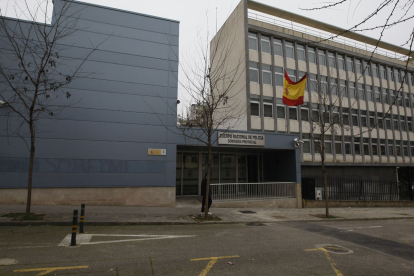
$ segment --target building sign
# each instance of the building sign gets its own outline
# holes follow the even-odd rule
[[[166,155],[166,149],[148,149],[148,155]]]
[[[221,145],[232,145],[251,146],[265,146],[265,135],[260,134],[238,133],[227,133],[219,132],[218,135],[218,144]]]

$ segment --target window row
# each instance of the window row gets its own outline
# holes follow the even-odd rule
[[[402,141],[395,141],[396,143],[394,148],[394,140],[379,139],[379,145],[378,143],[378,139],[371,139],[371,146],[369,138],[365,138],[353,137],[353,147],[352,144],[352,137],[348,136],[344,136],[344,143],[342,143],[342,136],[335,136],[333,140],[331,135],[324,135],[324,150],[326,154],[330,154],[335,153],[335,154],[358,155],[365,155],[370,156],[371,154],[376,156],[380,155],[385,156],[387,155],[392,156],[396,155],[401,157],[403,152],[404,156],[409,156],[409,148],[413,157],[414,155],[414,142]],[[321,153],[322,149],[321,134],[313,134],[313,138],[310,133],[303,133],[302,136],[304,143],[302,147],[303,153],[311,153],[311,146],[315,153]]]
[[[388,79],[395,82],[408,84],[410,82],[414,87],[414,72],[408,73],[387,67],[384,65],[371,63],[365,60],[347,57],[345,61],[345,55],[340,54],[310,47],[307,47],[307,56],[305,45],[296,44],[285,40],[285,54],[283,50],[283,40],[275,38],[273,40],[273,49],[274,55],[282,56],[286,55],[287,58],[295,59],[295,52],[296,52],[298,60],[306,61],[308,59],[309,63],[312,63],[330,67],[340,69],[346,71],[355,72],[376,78]],[[261,52],[271,54],[271,46],[270,37],[265,36],[261,36]],[[257,34],[249,32],[249,49],[258,51],[258,41]]]
[[[368,101],[381,102],[387,104],[411,107],[410,104],[414,106],[414,95],[412,94],[369,85],[333,78],[329,78],[326,76],[322,76],[314,74],[309,74],[308,86],[311,92],[316,92],[320,91],[321,93],[364,100]],[[264,64],[262,66],[262,82],[266,85],[272,85],[273,83],[277,86],[283,87],[284,81],[284,68],[275,66],[274,67],[275,76],[272,79],[272,66]],[[249,62],[250,81],[253,82],[259,83],[259,67],[257,62]],[[286,69],[288,75],[292,81],[300,80],[306,73],[302,71],[298,71],[298,79],[296,76],[296,70]]]
[[[299,120],[299,116],[298,112],[300,112],[300,117],[302,121],[318,122],[324,122],[330,124],[337,124],[345,126],[357,126],[384,129],[385,130],[397,130],[413,132],[413,128],[412,117],[393,115],[380,112],[361,110],[358,113],[358,109],[342,108],[341,113],[339,107],[336,106],[328,107],[326,111],[324,106],[312,102],[309,109],[309,103],[305,102],[300,108],[287,106],[284,104],[282,99],[278,98],[276,101],[276,118],[280,119]],[[263,117],[273,118],[273,102],[270,100],[263,100]],[[251,99],[250,103],[251,115],[261,117],[260,104],[259,99]]]

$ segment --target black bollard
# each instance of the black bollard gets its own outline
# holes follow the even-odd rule
[[[80,226],[79,233],[84,233],[84,224],[85,208],[85,204],[81,204],[81,211],[80,222]]]
[[[71,246],[76,246],[76,240],[77,224],[78,210],[74,210],[73,213],[73,218],[72,229]]]

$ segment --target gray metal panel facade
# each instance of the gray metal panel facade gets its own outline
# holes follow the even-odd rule
[[[69,100],[62,98],[62,104],[73,103],[56,118],[43,120],[41,128],[48,131],[38,133],[36,143],[36,157],[34,169],[33,187],[175,187],[176,145],[174,135],[169,135],[166,126],[175,127],[177,91],[179,23],[175,21],[101,7],[84,3],[72,2],[71,11],[78,11],[77,31],[61,43],[74,46],[59,54],[63,58],[68,58],[68,65],[73,68],[80,63],[80,58],[91,51],[91,47],[101,44],[98,50],[92,54],[82,68],[84,78],[74,81],[68,90],[72,96]],[[28,164],[29,152],[24,144],[23,140],[15,135],[8,135],[5,129],[6,124],[5,109],[1,108],[0,113],[0,188],[27,188]],[[147,152],[148,148],[167,149],[167,156],[148,156]],[[55,9],[59,9],[63,2],[55,0]],[[171,115],[175,120],[167,119]]]

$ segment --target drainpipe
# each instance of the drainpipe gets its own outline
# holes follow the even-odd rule
[[[396,186],[397,184],[397,194],[398,192],[397,196],[399,201],[399,186],[398,171],[399,167],[396,167],[395,169],[396,173],[396,177],[397,181]]]

